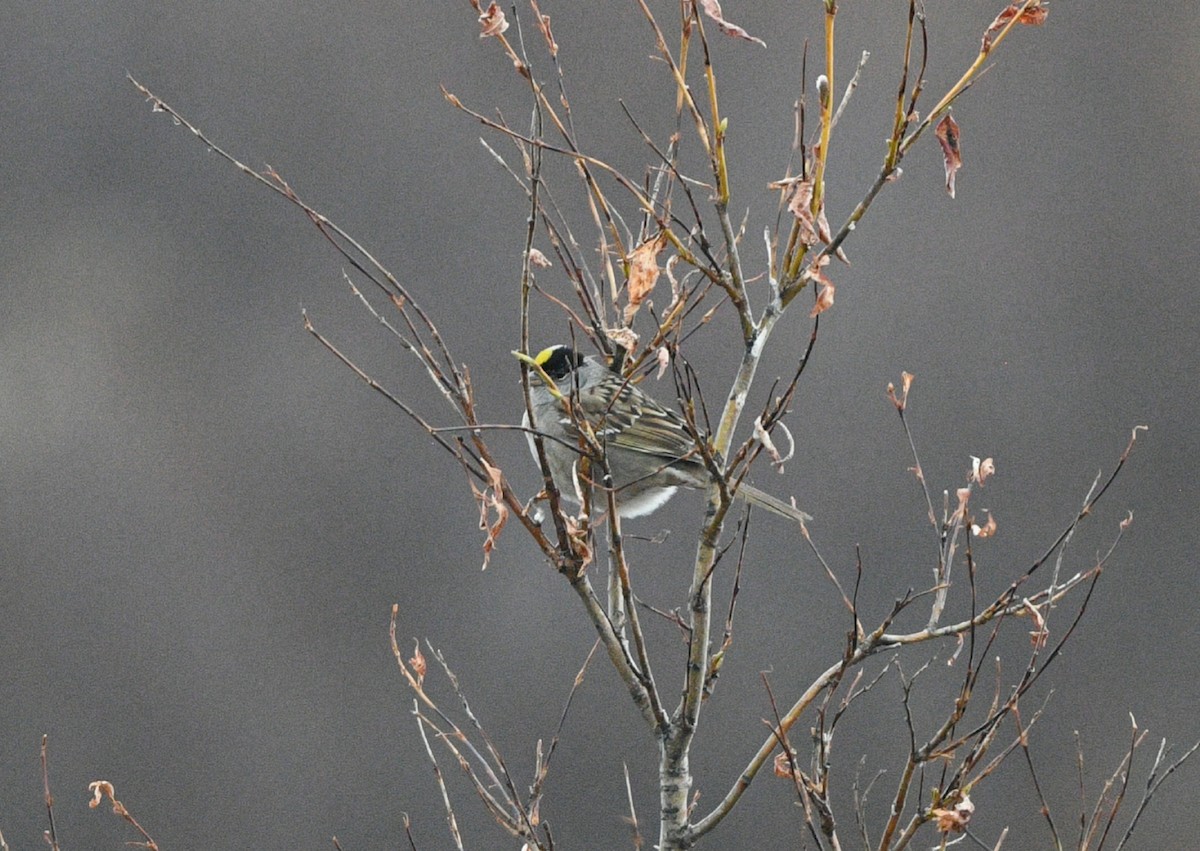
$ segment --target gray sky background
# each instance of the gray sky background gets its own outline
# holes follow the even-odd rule
[[[132,835],[113,815],[86,809],[87,782],[107,778],[164,849],[263,847],[372,849],[402,845],[401,812],[413,814],[419,848],[449,847],[434,783],[387,642],[388,611],[401,604],[400,635],[428,637],[447,657],[518,778],[529,778],[536,739],[549,739],[593,633],[568,589],[513,527],[482,573],[475,509],[459,470],[302,331],[301,309],[378,378],[446,421],[430,388],[341,285],[339,259],[298,213],[248,181],[143,102],[124,77],[128,70],[250,166],[273,165],[306,198],[372,249],[429,307],[473,374],[486,420],[518,419],[516,293],[526,211],[520,193],[477,142],[482,129],[444,103],[440,83],[474,107],[524,122],[527,92],[494,45],[480,42],[468,3],[6,3],[0,13],[0,211],[0,571],[0,829],[14,849],[41,847],[40,735],[49,733],[58,830],[64,849],[116,848]],[[799,449],[783,477],[762,468],[755,482],[810,509],[819,546],[844,577],[862,545],[866,617],[878,618],[905,589],[929,584],[931,542],[904,437],[883,389],[905,369],[916,374],[910,413],[930,484],[957,488],[972,454],[995,456],[999,472],[977,503],[996,512],[1000,535],[980,546],[981,586],[994,594],[1044,549],[1070,518],[1098,470],[1111,470],[1134,424],[1150,425],[1121,480],[1069,551],[1067,570],[1080,569],[1107,547],[1127,509],[1136,521],[1103,576],[1082,627],[1036,696],[1052,695],[1032,738],[1060,827],[1072,836],[1077,817],[1074,730],[1082,737],[1090,798],[1127,747],[1130,713],[1152,733],[1135,764],[1144,769],[1160,736],[1183,747],[1198,738],[1197,573],[1196,221],[1200,194],[1200,9],[1188,0],[1148,3],[1055,3],[1047,27],[1016,33],[956,109],[966,163],[951,202],[932,135],[915,150],[847,245],[853,266],[834,269],[838,292],[791,418]],[[763,670],[786,701],[840,654],[845,617],[816,564],[789,529],[757,516],[735,644],[693,758],[703,809],[722,795],[764,734]],[[748,209],[747,263],[762,268],[761,233],[777,202],[765,185],[785,172],[803,39],[820,44],[818,3],[729,3],[725,13],[767,42],[767,50],[713,35],[729,127],[736,214]],[[564,848],[628,848],[622,763],[628,764],[642,821],[654,824],[653,748],[615,676],[597,659],[568,718],[544,810]],[[662,141],[675,101],[634,4],[541,3],[555,24],[584,146],[640,178],[647,155],[617,105],[620,97]],[[843,2],[839,18],[841,84],[869,49],[864,81],[835,134],[828,188],[830,220],[840,222],[875,176],[891,116],[905,4]],[[885,767],[872,806],[885,808],[906,748],[896,677],[887,678],[840,730],[834,779],[846,796],[862,754],[864,779]],[[672,530],[665,544],[634,543],[639,593],[662,608],[682,604],[701,500],[685,495],[634,531]],[[927,108],[960,75],[1001,2],[931,2]],[[1025,767],[1016,758],[976,798],[978,835],[991,842],[1010,824],[1009,848],[1049,847]],[[799,847],[800,821],[785,783],[763,776],[711,847]],[[1133,847],[1191,849],[1200,830],[1194,763],[1160,790]],[[688,350],[719,396],[737,334],[725,318]],[[445,760],[469,848],[509,847]],[[809,332],[799,309],[780,331],[762,376],[786,375]],[[914,699],[918,711],[940,706],[955,684],[942,649]],[[510,476],[531,494],[537,483],[522,439],[500,436],[494,441]],[[681,644],[672,626],[652,623],[661,683],[674,690]],[[562,318],[541,310],[538,339],[561,338]],[[1003,646],[1016,666],[1027,641],[1019,626]],[[1075,608],[1064,606],[1050,626],[1059,636]],[[549,269],[539,280],[560,293],[565,280]],[[901,658],[910,673],[928,653]]]

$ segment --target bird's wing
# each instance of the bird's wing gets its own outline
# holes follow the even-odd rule
[[[598,438],[612,447],[653,455],[667,461],[679,459],[694,454],[696,448],[683,419],[679,414],[664,407],[630,384],[618,385],[621,398],[617,403],[612,403],[612,393],[616,388],[610,384],[582,392],[579,399],[584,415],[595,430]]]

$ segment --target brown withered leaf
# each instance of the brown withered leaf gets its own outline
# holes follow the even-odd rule
[[[565,517],[565,522],[568,536],[574,555],[580,559],[580,571],[584,571],[593,562],[594,554],[590,543],[591,537],[589,529],[580,523],[579,518],[571,517]]]
[[[833,306],[836,287],[831,282],[827,282],[819,289],[816,301],[810,312],[810,318],[814,318],[828,309]]]
[[[975,456],[971,456],[972,464],[972,469],[968,479],[981,485],[985,484],[986,480],[995,474],[995,466],[994,459],[990,457],[981,460]]]
[[[822,200],[821,208],[817,211],[817,217],[816,221],[818,236],[823,243],[828,244],[832,241],[832,233],[826,215],[824,204]]]
[[[775,776],[786,779],[794,779],[794,775],[792,767],[792,762],[789,758],[787,753],[781,751],[774,757],[773,769]]]
[[[547,49],[552,57],[557,57],[558,46],[553,36],[550,25],[550,16],[541,13],[540,9],[536,0],[531,0],[531,6],[540,29],[547,44]]]
[[[830,308],[834,302],[835,286],[823,271],[824,267],[829,264],[829,257],[826,255],[821,257],[817,263],[807,268],[804,273],[805,278],[820,286],[815,303],[810,313],[810,318],[814,318]]]
[[[1045,618],[1040,609],[1025,599],[1026,608],[1034,623],[1034,629],[1030,631],[1031,644],[1036,651],[1042,649],[1048,645],[1049,633]]]
[[[123,803],[115,797],[115,789],[112,783],[108,781],[100,780],[89,783],[88,787],[93,796],[88,808],[97,808],[106,796],[111,801],[113,814],[132,821],[132,817]],[[147,847],[156,847],[151,843]]]
[[[553,263],[539,250],[535,248],[530,248],[529,253],[529,261],[531,265],[541,268],[551,268]]]
[[[832,232],[827,218],[823,201],[819,209],[814,213],[812,209],[814,186],[812,177],[802,178],[797,176],[774,181],[768,184],[768,188],[782,191],[787,201],[787,208],[796,218],[798,225],[798,239],[806,246],[810,247],[820,242],[828,244],[832,241]],[[834,254],[845,263],[849,264],[849,260],[840,245]]]
[[[959,143],[959,128],[952,115],[947,114],[938,124],[935,131],[935,135],[943,151],[947,190],[951,198],[955,198],[955,179],[956,173],[962,165]]]
[[[1048,5],[1038,0],[1022,11],[1023,2],[1012,3],[1000,13],[984,33],[980,50],[985,53],[990,51],[994,35],[1006,26],[1015,16],[1020,15],[1016,23],[1020,25],[1040,26],[1044,23],[1048,15]]]
[[[956,489],[956,494],[958,502],[957,506],[951,518],[953,520],[963,520],[966,516],[966,512],[971,492],[970,488],[964,488]]]
[[[624,311],[624,317],[627,324],[632,321],[641,304],[652,291],[660,275],[657,257],[666,244],[666,234],[661,232],[657,235],[647,240],[633,250],[628,257],[628,301]]]
[[[887,386],[887,393],[889,398],[900,413],[905,410],[907,402],[907,396],[912,385],[915,376],[902,370],[902,386],[900,394],[895,393],[895,385],[890,382]],[[917,478],[922,478],[919,474]]]
[[[937,830],[943,834],[952,833],[960,833],[966,830],[975,808],[969,797],[965,795],[949,807],[932,809],[931,813],[937,817]]]
[[[115,789],[112,783],[108,781],[100,780],[89,783],[89,791],[93,793],[93,798],[89,803],[89,807],[95,809],[101,804],[104,797],[106,796],[115,801]]]
[[[606,329],[605,333],[608,338],[616,343],[628,353],[632,354],[636,350],[639,340],[638,335],[629,327]]]
[[[744,29],[727,21],[724,17],[718,0],[701,0],[701,5],[706,15],[714,21],[721,31],[731,36],[759,44],[761,46],[766,47],[765,42],[758,38],[752,36]]]
[[[418,685],[422,684],[427,668],[427,663],[420,649],[419,642],[414,639],[414,651],[408,662],[416,677]]]
[[[481,490],[471,479],[470,484],[475,497],[479,504],[480,515],[479,528],[487,533],[483,546],[484,560],[481,569],[487,569],[491,554],[497,545],[499,536],[507,522],[509,510],[500,497],[502,490],[502,471],[480,459],[489,477],[489,483]]]
[[[793,177],[769,183],[768,188],[784,191],[788,201],[787,209],[795,216],[799,227],[798,238],[805,246],[812,246],[819,240],[818,226],[811,209],[814,187],[812,178]]]
[[[509,26],[503,11],[497,2],[492,2],[489,6],[478,18],[481,30],[480,37],[484,38],[497,36],[505,32]]]
[[[982,538],[988,538],[993,537],[996,533],[998,526],[994,516],[988,511],[988,518],[984,525],[973,524],[971,530],[973,535]]]

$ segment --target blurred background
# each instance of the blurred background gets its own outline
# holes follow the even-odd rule
[[[134,835],[112,814],[87,810],[87,783],[106,778],[163,848],[345,848],[400,847],[408,811],[419,848],[450,847],[439,798],[386,637],[393,602],[406,650],[416,636],[442,650],[521,785],[530,778],[537,739],[549,739],[594,635],[573,595],[513,524],[483,572],[476,509],[457,466],[303,332],[300,310],[370,373],[441,422],[453,421],[443,403],[341,283],[342,262],[296,210],[255,185],[149,106],[125,78],[128,71],[251,167],[274,166],[301,195],[367,245],[427,306],[473,375],[484,420],[518,420],[516,299],[526,212],[523,194],[477,141],[483,129],[443,101],[440,84],[480,111],[527,123],[527,91],[495,44],[481,41],[469,3],[68,3],[7,3],[0,11],[0,211],[0,828],[12,848],[40,848],[46,821],[37,748],[48,733],[58,835],[64,849],[116,848]],[[817,545],[845,579],[862,549],[864,618],[874,623],[906,589],[929,586],[934,548],[905,437],[883,389],[905,369],[916,374],[909,411],[926,476],[934,490],[959,487],[973,455],[995,457],[999,473],[975,499],[999,520],[998,537],[977,544],[981,593],[997,593],[1048,546],[1074,514],[1098,471],[1111,471],[1134,425],[1148,425],[1118,483],[1072,543],[1063,570],[1090,567],[1129,510],[1136,519],[1102,577],[1082,625],[1025,708],[1048,704],[1031,737],[1040,778],[1067,838],[1078,821],[1077,734],[1091,801],[1128,746],[1131,712],[1151,736],[1134,761],[1133,797],[1161,737],[1184,747],[1198,738],[1197,573],[1196,219],[1200,189],[1200,8],[1189,0],[1140,3],[1055,4],[1047,26],[1016,32],[956,108],[965,163],[951,201],[932,133],[914,150],[846,246],[853,266],[832,268],[838,294],[794,403],[797,455],[780,477],[763,466],[755,483],[810,510]],[[763,736],[770,711],[760,671],[783,703],[840,655],[847,618],[812,556],[788,527],[756,515],[734,642],[692,758],[702,811],[720,799]],[[777,198],[765,185],[785,174],[805,40],[811,75],[820,58],[820,3],[729,3],[725,14],[767,42],[767,49],[711,34],[729,132],[735,220],[748,213],[746,264],[762,269],[761,229],[775,220]],[[583,147],[640,178],[650,157],[618,105],[622,100],[661,144],[673,125],[674,95],[635,4],[541,2],[552,18]],[[642,824],[655,825],[654,747],[616,677],[598,657],[568,714],[542,811],[563,848],[631,848],[622,765],[628,765]],[[895,94],[906,3],[842,4],[837,95],[867,49],[861,85],[835,133],[828,179],[829,220],[840,223],[877,173]],[[876,837],[908,744],[894,673],[847,715],[834,748],[844,839],[853,836],[850,787],[886,769],[868,804]],[[633,551],[639,594],[661,609],[683,604],[701,499],[686,495],[636,526]],[[926,109],[966,69],[1001,2],[930,0]],[[976,795],[975,833],[990,845],[1010,825],[1006,848],[1050,847],[1024,762],[1014,757]],[[802,823],[788,783],[763,775],[710,847],[802,847]],[[1196,764],[1187,764],[1157,795],[1131,846],[1185,850],[1200,833]],[[726,315],[689,345],[712,397],[727,383],[738,332]],[[959,679],[943,646],[913,693],[918,732],[931,730]],[[763,403],[771,378],[789,374],[808,337],[807,310],[795,309],[778,332],[751,405]],[[488,820],[450,761],[442,760],[469,848],[513,847]],[[673,625],[651,621],[660,686],[675,694],[682,643]],[[532,496],[538,484],[522,438],[499,434],[493,442],[509,476]],[[1001,642],[1009,682],[1029,650],[1022,623]],[[563,337],[562,315],[539,307],[537,342]],[[555,192],[578,210],[568,168],[554,163]],[[1062,635],[1075,603],[1051,613],[1051,639]],[[560,268],[538,276],[550,292],[566,292]],[[899,658],[909,676],[934,648]],[[551,72],[524,21],[539,73]],[[431,686],[448,707],[455,701],[434,673]],[[717,576],[717,601],[728,600],[729,573]],[[675,4],[655,3],[666,27]]]

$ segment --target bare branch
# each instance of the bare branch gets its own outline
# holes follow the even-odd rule
[[[48,827],[46,834],[46,839],[51,851],[60,851],[56,830],[54,814],[54,800],[50,787],[48,772],[48,735],[44,734],[42,738],[40,751],[43,785],[43,801],[47,811]]]
[[[417,727],[428,757],[432,765],[436,781],[441,794],[443,804],[446,814],[447,827],[458,851],[465,851],[451,800],[440,768],[425,731],[425,726],[416,701],[414,701],[413,713],[417,720]]]
[[[1163,767],[1163,760],[1168,750],[1166,739],[1162,739],[1154,763],[1148,775],[1144,792],[1132,819],[1117,847],[1117,851],[1121,851],[1133,834],[1143,814],[1160,785],[1200,748],[1200,741],[1193,745],[1181,755],[1178,759],[1166,766],[1160,776],[1159,772]]]

